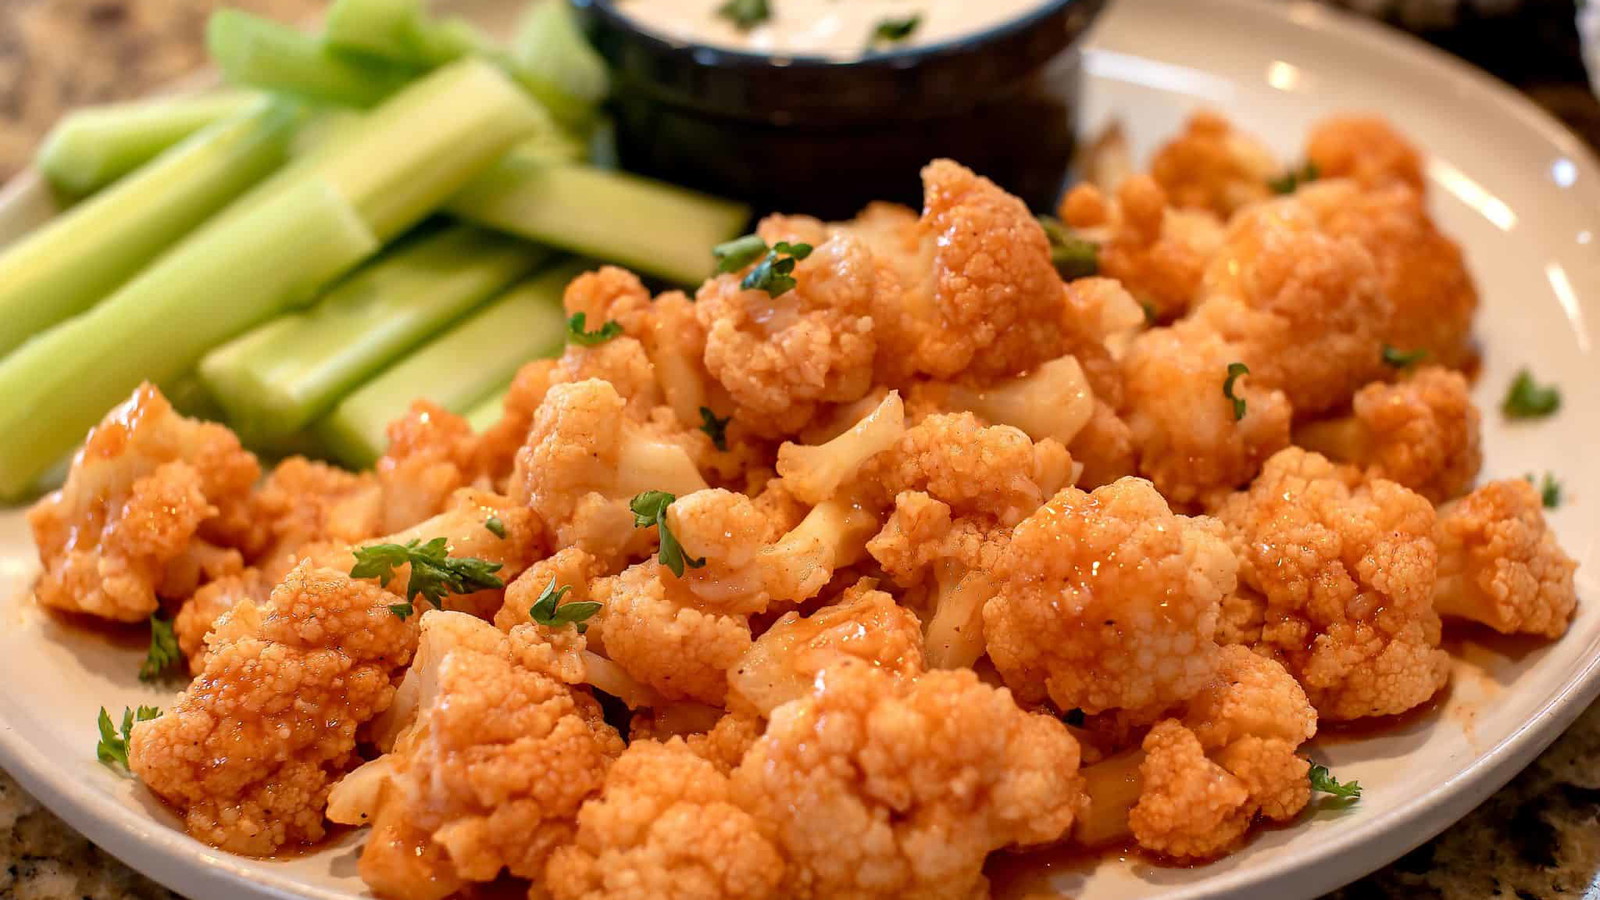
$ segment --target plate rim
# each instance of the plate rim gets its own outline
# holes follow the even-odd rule
[[[1600,655],[1592,655],[1517,728],[1474,757],[1462,771],[1390,809],[1329,835],[1320,847],[1315,867],[1289,857],[1249,869],[1224,871],[1196,883],[1171,886],[1162,896],[1178,900],[1231,897],[1315,897],[1383,867],[1443,831],[1502,787],[1567,730],[1600,693]],[[49,810],[96,845],[159,883],[197,898],[250,895],[273,900],[345,900],[371,895],[321,887],[258,866],[262,862],[219,851],[94,787],[53,763],[43,751],[20,736],[12,722],[0,719],[0,765]],[[1591,172],[1600,172],[1600,157],[1562,123],[1506,83],[1475,66],[1404,32],[1309,0],[1205,0],[1253,16],[1266,17],[1345,42],[1359,53],[1378,55],[1443,83],[1471,90]],[[1094,52],[1096,35],[1090,33],[1088,52]]]

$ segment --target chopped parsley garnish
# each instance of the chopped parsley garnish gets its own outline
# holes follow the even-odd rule
[[[732,417],[720,418],[708,407],[701,406],[699,410],[703,423],[699,428],[710,437],[717,450],[725,452],[728,448],[726,434],[726,429]]]
[[[731,273],[742,269],[760,259],[769,249],[766,243],[759,234],[749,234],[713,247],[713,255],[717,262],[717,272],[722,273]]]
[[[465,594],[479,590],[504,587],[504,582],[494,573],[503,568],[501,564],[471,557],[455,558],[448,556],[447,538],[437,537],[424,544],[416,538],[405,544],[381,544],[352,550],[356,563],[349,574],[355,578],[375,578],[387,583],[398,566],[410,564],[410,571],[404,602],[390,606],[390,611],[403,619],[416,612],[413,602],[418,596],[438,608],[448,594]]]
[[[760,290],[775,298],[795,288],[797,283],[792,274],[798,261],[807,258],[813,251],[812,245],[805,243],[792,243],[780,241],[773,246],[760,261],[741,281],[741,288],[748,290]]]
[[[1506,417],[1514,419],[1541,418],[1555,413],[1561,406],[1561,393],[1555,386],[1543,386],[1537,383],[1527,369],[1522,369],[1517,374],[1511,384],[1502,405],[1502,412]]]
[[[885,18],[878,21],[873,29],[871,44],[886,43],[897,43],[907,40],[921,24],[922,18],[921,13],[915,13],[901,18]]]
[[[1223,394],[1232,404],[1235,421],[1241,420],[1246,414],[1247,404],[1245,399],[1235,395],[1235,382],[1241,376],[1249,373],[1249,369],[1243,362],[1235,362],[1229,364],[1225,381],[1222,390]]]
[[[1408,351],[1403,351],[1388,344],[1384,344],[1381,351],[1381,359],[1384,364],[1395,369],[1405,369],[1418,363],[1428,355],[1428,351],[1424,347]]]
[[[176,638],[171,621],[162,618],[157,614],[152,614],[149,621],[151,632],[150,643],[145,660],[139,670],[139,679],[145,681],[160,679],[172,667],[183,660],[183,655]]]
[[[1354,800],[1360,800],[1362,793],[1362,789],[1358,782],[1341,783],[1338,779],[1333,776],[1327,767],[1319,764],[1313,764],[1309,771],[1309,779],[1312,790],[1328,794],[1341,799]]]
[[[485,521],[484,526],[487,530],[498,538],[503,539],[508,535],[503,521],[498,516],[491,516]]]
[[[1526,480],[1537,487],[1540,491],[1542,506],[1548,509],[1553,509],[1559,507],[1562,501],[1562,485],[1549,472],[1545,472],[1537,481],[1532,473],[1525,476]]]
[[[1300,169],[1291,169],[1280,176],[1269,180],[1268,185],[1273,192],[1281,195],[1292,194],[1302,185],[1317,180],[1321,175],[1316,163],[1307,161]]]
[[[623,331],[621,324],[613,320],[609,320],[602,324],[600,328],[592,332],[586,330],[587,317],[585,312],[574,313],[569,319],[567,328],[569,341],[583,346],[590,347],[598,345],[621,335]]]
[[[570,584],[559,586],[553,576],[550,582],[530,609],[530,617],[535,623],[555,628],[570,624],[574,625],[580,634],[585,633],[588,627],[588,620],[600,610],[601,603],[593,601],[582,601],[560,605],[561,600],[571,588]]]
[[[748,30],[770,19],[771,11],[767,0],[729,0],[717,9],[717,15],[728,20],[741,30]]]
[[[665,566],[677,576],[682,578],[685,568],[700,568],[706,564],[705,558],[697,559],[687,556],[676,538],[669,529],[666,519],[667,510],[676,498],[673,494],[661,491],[646,491],[634,497],[629,506],[635,517],[635,528],[647,528],[653,525],[658,527],[659,543],[658,562]]]
[[[1063,280],[1072,280],[1096,275],[1098,271],[1098,245],[1075,235],[1060,220],[1047,216],[1039,216],[1038,220],[1046,235],[1050,245],[1052,262]]]
[[[161,713],[157,707],[140,706],[135,709],[125,708],[119,731],[105,707],[101,708],[98,719],[99,741],[96,748],[97,758],[103,763],[114,768],[119,767],[126,773],[129,767],[128,746],[134,723],[156,719]]]

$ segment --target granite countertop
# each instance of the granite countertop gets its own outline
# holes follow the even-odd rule
[[[1386,869],[1331,895],[1339,900],[1386,898],[1541,900],[1600,896],[1600,704],[1595,705],[1531,767],[1456,826]],[[199,65],[204,19],[217,0],[0,0],[0,181],[21,166],[40,137],[62,110],[78,104],[133,97],[169,81]],[[1487,68],[1521,88],[1595,146],[1600,146],[1600,107],[1585,82],[1573,31],[1573,3],[1563,0],[1346,0],[1346,4],[1382,15]],[[171,900],[176,896],[117,862],[69,828],[0,771],[0,899],[31,900]],[[296,19],[322,6],[319,0],[227,0],[229,5]]]

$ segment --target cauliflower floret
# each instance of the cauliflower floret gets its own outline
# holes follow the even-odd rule
[[[1316,714],[1298,683],[1279,664],[1238,645],[1223,648],[1216,677],[1171,717],[1157,724],[1145,737],[1141,748],[1114,756],[1084,770],[1087,801],[1073,833],[1078,841],[1095,846],[1131,834],[1142,848],[1180,859],[1209,858],[1227,851],[1258,817],[1283,822],[1297,815],[1309,800],[1308,764],[1296,749],[1316,733]]]
[[[477,619],[458,613],[431,611],[423,615],[417,663],[406,676],[418,682],[415,718],[388,755],[368,765],[380,773],[376,779],[357,773],[337,789],[328,809],[334,820],[375,826],[358,865],[364,881],[381,895],[396,900],[437,900],[470,882],[493,881],[503,869],[522,878],[539,878],[552,851],[573,839],[579,806],[600,788],[608,766],[623,750],[621,738],[603,721],[593,698],[574,692],[550,666],[562,656],[549,643],[566,639],[531,625],[518,626],[508,635]]]
[[[273,584],[258,569],[248,568],[237,574],[225,576],[204,585],[183,603],[173,622],[174,633],[192,675],[198,676],[204,671],[207,654],[205,639],[221,616],[245,599],[259,605],[268,601]]]
[[[1036,441],[1052,439],[1063,445],[1070,445],[1093,416],[1096,396],[1082,367],[1076,357],[1067,356],[1045,362],[1025,374],[979,386],[957,384],[949,386],[943,403],[944,409],[969,411],[994,424],[1014,426]]]
[[[1321,178],[1350,178],[1366,188],[1377,188],[1397,184],[1405,185],[1421,196],[1426,188],[1421,155],[1383,118],[1376,115],[1346,115],[1329,117],[1314,125],[1307,138],[1306,157],[1317,169]]]
[[[1222,223],[1208,210],[1170,208],[1163,188],[1150,176],[1138,175],[1125,179],[1117,190],[1115,203],[1109,203],[1096,187],[1086,183],[1077,185],[1064,197],[1060,211],[1064,222],[1088,238],[1098,239],[1098,273],[1118,282],[1157,319],[1167,320],[1183,315],[1195,301],[1206,266],[1223,241]]]
[[[1475,620],[1504,633],[1530,633],[1556,638],[1565,633],[1577,601],[1574,584],[1575,562],[1565,554],[1545,521],[1539,491],[1526,481],[1513,479],[1489,482],[1456,502],[1441,506],[1433,537],[1439,549],[1439,577],[1433,595],[1434,608],[1444,615]]]
[[[759,830],[754,818],[734,802],[729,778],[712,763],[695,754],[679,737],[666,742],[634,741],[609,770],[601,796],[583,804],[574,841],[552,855],[543,886],[555,900],[759,900],[778,897],[784,862],[774,846]]]
[[[1225,221],[1241,208],[1271,197],[1269,183],[1278,172],[1279,164],[1270,151],[1256,139],[1233,128],[1225,118],[1215,112],[1201,111],[1191,115],[1184,131],[1157,152],[1150,164],[1151,177],[1163,188],[1175,207],[1207,209]]]
[[[858,474],[862,484],[886,499],[907,491],[922,491],[951,506],[958,516],[981,513],[992,517],[1005,526],[1014,525],[1038,508],[1048,496],[1040,481],[1060,481],[1055,462],[1060,445],[1041,440],[1037,445],[1020,429],[1005,425],[985,426],[971,413],[932,415],[908,430],[883,453],[872,458]]]
[[[591,580],[605,574],[593,556],[575,547],[560,549],[552,555],[531,565],[507,585],[503,606],[494,616],[494,625],[505,631],[510,631],[514,626],[531,622],[530,610],[552,583],[558,588],[566,587],[570,590],[561,597],[561,603],[590,602],[588,587]]]
[[[1111,406],[1097,399],[1089,419],[1067,448],[1073,461],[1083,466],[1074,483],[1086,489],[1092,489],[1138,472],[1138,454],[1131,425]]]
[[[900,385],[915,372],[943,379],[959,376],[985,380],[1019,374],[1066,351],[1059,323],[1064,296],[1044,231],[1022,202],[986,179],[949,160],[936,160],[923,169],[924,212],[914,223],[896,208],[876,204],[859,221],[841,227],[868,241],[882,269],[870,312],[881,348],[879,363],[888,383]]]
[[[816,220],[774,216],[763,221],[758,232],[769,242],[813,243],[813,252],[794,267],[796,287],[775,297],[763,290],[741,288],[744,272],[720,274],[699,288],[693,308],[705,333],[704,365],[709,373],[727,392],[736,406],[735,418],[765,437],[777,438],[796,433],[814,417],[822,403],[847,403],[864,395],[871,387],[876,342],[870,308],[878,277],[871,253],[860,240],[843,231],[828,235]]]
[[[1320,181],[1301,190],[1295,199],[1315,212],[1325,233],[1358,241],[1372,256],[1391,306],[1391,317],[1381,325],[1381,334],[1386,344],[1403,351],[1427,351],[1427,361],[1457,368],[1466,367],[1476,358],[1470,330],[1479,298],[1458,244],[1438,231],[1426,213],[1420,191],[1399,184],[1364,191],[1348,180]]]
[[[352,544],[381,534],[383,523],[383,495],[376,477],[369,473],[356,474],[298,456],[284,460],[275,467],[252,499],[252,513],[263,532],[266,547],[256,563],[270,584],[278,582],[300,560],[302,548],[329,543]]]
[[[1395,385],[1375,381],[1355,393],[1352,417],[1313,423],[1295,432],[1295,443],[1341,462],[1361,466],[1369,477],[1385,478],[1405,486],[1436,504],[1463,494],[1475,480],[1483,459],[1479,442],[1480,414],[1472,403],[1467,379],[1457,372],[1430,365]]]
[[[1371,254],[1355,239],[1321,230],[1312,210],[1294,196],[1252,207],[1231,221],[1224,244],[1207,269],[1202,299],[1193,316],[1237,346],[1242,360],[1263,386],[1281,389],[1299,416],[1310,417],[1345,404],[1358,387],[1385,375],[1381,349],[1393,305],[1381,288],[1377,266]]]
[[[1320,455],[1291,447],[1274,455],[1250,489],[1227,498],[1216,515],[1228,526],[1239,562],[1240,604],[1229,611],[1256,620],[1238,632],[1261,631],[1253,649],[1279,660],[1299,680],[1324,719],[1343,720],[1400,713],[1427,701],[1447,682],[1449,656],[1439,648],[1440,622],[1432,604],[1438,554],[1432,539],[1436,515],[1426,499],[1386,479],[1364,480],[1359,470],[1336,466]]]
[[[890,391],[874,408],[848,429],[821,444],[808,446],[787,442],[780,447],[777,460],[777,470],[790,494],[803,501],[815,505],[833,497],[843,485],[855,478],[864,464],[896,443],[905,432],[904,406],[897,391]]]
[[[112,410],[89,434],[73,463],[63,487],[40,500],[27,514],[44,571],[34,588],[39,602],[58,609],[127,622],[144,620],[159,607],[159,596],[182,598],[196,590],[197,558],[217,556],[201,544],[235,546],[250,542],[249,494],[261,471],[255,457],[242,449],[236,437],[225,427],[181,417],[155,387],[143,383],[127,402]],[[241,564],[236,553],[226,569],[237,570]]]
[[[729,673],[728,705],[732,711],[768,716],[777,706],[808,694],[816,674],[841,657],[854,657],[903,677],[915,676],[923,671],[922,629],[914,613],[898,605],[888,594],[870,588],[870,581],[850,589],[840,601],[804,618],[791,611],[776,621],[743,655]]]
[[[688,699],[721,706],[727,690],[727,671],[751,645],[751,630],[746,616],[723,613],[705,603],[661,563],[653,559],[630,567],[617,576],[598,579],[591,584],[590,597],[603,604],[590,631],[604,647],[606,657],[628,675],[668,700]]]
[[[646,547],[649,533],[634,529],[628,501],[645,490],[663,490],[680,496],[707,487],[680,432],[636,422],[625,415],[625,401],[609,382],[592,379],[552,386],[537,411],[531,429],[509,482],[511,497],[532,507],[554,532],[556,546],[577,546],[609,565]]]
[[[295,569],[262,606],[245,598],[217,621],[209,639],[204,671],[158,718],[135,726],[129,746],[129,766],[142,782],[177,811],[193,837],[231,852],[259,856],[320,839],[324,835],[323,811],[331,783],[356,762],[356,731],[386,708],[395,694],[390,678],[410,660],[417,641],[415,619],[402,619],[389,610],[395,596],[370,582],[353,581],[345,574],[303,564]]]
[[[1059,709],[1079,708],[1090,715],[1117,708],[1147,721],[1199,689],[1215,674],[1219,655],[1214,640],[1221,598],[1234,591],[1237,565],[1215,521],[1174,515],[1149,482],[1129,477],[1089,493],[1068,487],[1016,528],[995,569],[997,595],[984,606],[984,625],[990,657],[1006,682],[1024,702],[1053,701]]]
[[[479,473],[476,466],[478,447],[473,431],[465,419],[430,401],[420,399],[413,402],[406,414],[390,423],[386,431],[389,443],[386,453],[374,466],[382,492],[382,511],[381,532],[392,532],[407,528],[442,511],[455,491],[472,483]]]
[[[736,803],[750,812],[787,861],[781,896],[798,898],[974,898],[985,889],[981,868],[987,854],[1002,847],[1053,842],[1069,828],[1081,796],[1077,744],[1059,721],[1019,710],[1007,690],[985,686],[972,671],[938,671],[908,680],[859,660],[841,658],[818,675],[810,695],[775,709],[766,732],[753,746],[734,775]]]
[[[1265,386],[1250,373],[1233,379],[1232,396],[1245,402],[1244,416],[1236,419],[1233,405],[1225,391],[1231,365],[1242,360],[1239,351],[1213,332],[1186,321],[1171,328],[1157,328],[1136,337],[1125,358],[1127,421],[1140,475],[1150,478],[1163,494],[1177,504],[1203,503],[1216,494],[1249,483],[1267,458],[1289,443],[1291,410],[1282,392]]]

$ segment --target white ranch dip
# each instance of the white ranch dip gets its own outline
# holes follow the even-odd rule
[[[856,59],[873,52],[936,44],[985,31],[1045,6],[1050,0],[765,0],[771,17],[745,31],[719,12],[729,0],[613,0],[616,9],[630,16],[642,29],[672,40],[782,57],[810,56],[844,60]],[[899,41],[873,40],[881,23],[902,23],[914,16],[919,17],[908,35]]]

